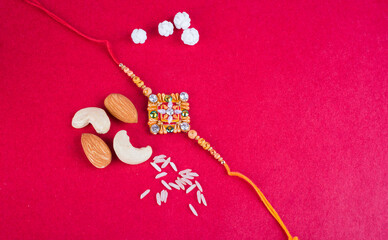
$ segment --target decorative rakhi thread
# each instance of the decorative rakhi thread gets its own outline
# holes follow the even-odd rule
[[[104,44],[112,60],[123,70],[126,75],[130,77],[136,86],[142,89],[143,94],[149,99],[149,103],[157,103],[157,112],[163,115],[156,122],[156,124],[150,124],[150,130],[152,134],[164,134],[168,132],[174,132],[174,133],[182,131],[188,133],[189,138],[197,141],[202,148],[210,152],[210,154],[224,166],[228,175],[238,177],[242,179],[252,186],[267,209],[279,224],[288,237],[288,240],[298,240],[298,237],[292,237],[287,228],[275,210],[265,197],[258,187],[246,176],[238,172],[231,172],[229,167],[219,153],[216,152],[212,146],[197,134],[196,130],[190,130],[189,121],[185,121],[182,115],[184,108],[181,109],[182,105],[189,109],[188,103],[186,104],[188,97],[187,93],[183,92],[180,94],[162,95],[164,94],[152,94],[151,88],[147,87],[141,79],[137,76],[127,67],[122,63],[119,62],[113,53],[110,42],[107,40],[101,40],[93,38],[82,33],[73,27],[65,21],[44,7],[36,0],[24,0],[29,4],[40,9],[56,21],[65,26],[77,34],[90,41]],[[175,125],[172,129],[168,127]],[[179,116],[174,118],[174,114]],[[149,112],[149,119],[150,117],[150,109]],[[177,109],[181,112],[176,112]]]

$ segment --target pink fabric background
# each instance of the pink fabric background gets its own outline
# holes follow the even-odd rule
[[[118,58],[132,69],[156,92],[174,92],[187,91],[190,95],[192,126],[222,154],[232,169],[244,173],[258,185],[279,213],[292,234],[302,239],[388,239],[388,213],[387,164],[388,156],[387,15],[388,7],[385,1],[218,1],[76,1],[43,1],[44,5],[82,31],[97,38],[109,39]],[[0,145],[0,239],[287,239],[253,192],[244,182],[226,176],[224,168],[183,134],[152,136],[147,129],[146,99],[109,58],[104,48],[75,35],[36,9],[20,1],[0,1],[0,73],[1,77],[0,108],[2,118]],[[79,130],[71,128],[72,115],[81,108],[92,106],[103,107],[103,99],[112,92],[124,94],[132,100],[139,113],[139,124],[124,124],[112,118],[112,129],[102,137],[111,147],[114,134],[121,129],[127,130],[135,146],[152,145],[155,154],[169,154],[180,169],[191,168],[198,172],[208,201],[208,207],[197,207],[200,217],[193,217],[186,204],[195,202],[194,194],[189,196],[181,192],[172,192],[166,205],[156,206],[154,195],[162,186],[153,179],[155,172],[148,163],[135,166],[126,165],[114,157],[110,166],[102,170],[94,168],[85,157],[80,144],[81,133],[94,132],[92,126]],[[200,34],[200,42],[194,47],[185,46],[180,39],[181,30],[167,38],[157,35],[157,24],[165,19],[172,21],[176,12],[186,10]],[[144,28],[149,35],[145,45],[134,45],[129,38],[133,28]],[[147,188],[152,188],[152,195],[141,201],[138,196]]]

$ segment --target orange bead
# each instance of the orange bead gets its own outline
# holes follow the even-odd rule
[[[143,94],[148,97],[152,92],[152,91],[149,87],[145,87],[143,90]]]
[[[194,130],[190,130],[188,133],[188,137],[191,139],[193,139],[197,136],[197,132]]]

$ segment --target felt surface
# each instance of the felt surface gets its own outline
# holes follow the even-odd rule
[[[388,7],[386,1],[189,1],[75,1],[44,1],[44,5],[83,32],[97,38],[110,40],[118,59],[128,66],[156,92],[188,92],[190,96],[192,126],[222,154],[232,170],[244,173],[256,183],[275,208],[292,234],[302,239],[388,239],[388,216],[387,163],[388,157],[387,14]],[[0,1],[0,36],[0,109],[2,118],[0,145],[0,239],[286,239],[283,232],[258,199],[253,190],[243,181],[226,176],[224,168],[184,134],[153,136],[148,132],[146,109],[147,100],[111,60],[103,47],[82,39],[23,1]],[[91,126],[79,130],[71,127],[72,116],[78,109],[91,106],[102,107],[104,98],[113,91],[130,97],[139,112],[139,124],[124,124],[111,117],[112,126],[109,133],[101,136],[111,148],[115,132],[126,129],[136,147],[151,145],[155,153],[169,155],[180,169],[191,168],[198,173],[209,207],[198,206],[195,193],[171,192],[166,205],[156,206],[155,193],[163,188],[154,177],[156,173],[148,162],[137,166],[125,165],[114,156],[111,165],[102,170],[94,168],[85,157],[80,142],[81,133],[95,133]],[[157,25],[164,20],[172,21],[176,12],[186,10],[200,34],[199,43],[193,47],[184,45],[180,39],[181,29],[168,38],[158,36]],[[144,45],[134,45],[130,39],[130,32],[135,28],[146,29],[148,38]],[[194,217],[188,209],[189,202],[196,207],[200,217]],[[152,193],[140,201],[139,195],[149,187]]]

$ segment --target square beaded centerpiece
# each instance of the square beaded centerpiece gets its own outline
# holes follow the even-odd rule
[[[169,95],[163,93],[153,94],[149,95],[148,100],[148,124],[150,128],[151,133],[156,134],[176,133],[181,131],[186,132],[190,130],[190,126],[189,105],[188,101],[189,95],[185,92],[179,93],[173,93]]]

